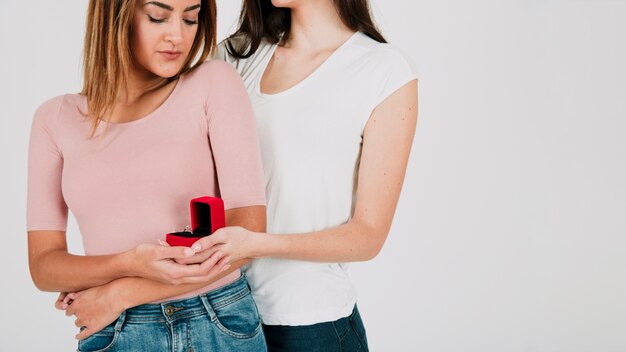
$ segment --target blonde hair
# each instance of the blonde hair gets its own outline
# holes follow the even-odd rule
[[[125,89],[133,61],[130,42],[134,10],[138,0],[90,0],[88,8],[84,46],[83,69],[83,88],[81,94],[86,97],[88,109],[86,113],[93,120],[90,138],[93,137],[101,121],[109,122],[112,108],[119,92]],[[161,87],[194,69],[204,62],[216,45],[216,5],[215,0],[201,0],[201,7],[198,20],[198,29],[188,57],[181,69],[175,76],[167,79],[153,89]]]

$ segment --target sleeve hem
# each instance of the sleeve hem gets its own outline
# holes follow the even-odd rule
[[[27,232],[34,231],[61,231],[65,232],[67,231],[67,227],[66,225],[54,224],[37,224],[33,225],[27,225]]]
[[[225,210],[227,210],[252,206],[266,206],[266,202],[265,197],[249,197],[251,198],[246,198],[231,200],[224,199]]]

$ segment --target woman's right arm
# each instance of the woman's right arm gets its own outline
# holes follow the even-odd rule
[[[68,254],[65,231],[29,231],[28,236],[29,264],[31,276],[36,287],[43,291],[66,292],[74,292],[101,285],[123,277],[141,277],[169,284],[180,284],[192,282],[196,276],[205,276],[213,266],[208,262],[197,265],[185,265],[176,263],[173,259],[185,258],[194,254],[194,250],[184,247],[172,247],[149,244],[142,244],[128,251],[111,255],[87,256]]]

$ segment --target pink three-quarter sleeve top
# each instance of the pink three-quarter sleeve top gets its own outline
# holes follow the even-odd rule
[[[171,94],[161,106],[145,117],[126,123],[101,124],[95,136],[89,139],[91,120],[82,114],[87,111],[86,97],[76,94],[59,96],[44,103],[35,113],[30,138],[28,176],[27,231],[45,230],[66,231],[68,210],[72,211],[80,230],[86,255],[102,255],[123,252],[143,243],[157,244],[169,231],[182,229],[190,224],[189,201],[198,196],[218,196],[223,198],[226,209],[265,204],[264,186],[258,139],[253,114],[246,91],[238,74],[229,64],[218,61],[208,61],[192,72],[180,78]],[[237,271],[204,288],[169,299],[190,297],[233,281],[241,274]]]

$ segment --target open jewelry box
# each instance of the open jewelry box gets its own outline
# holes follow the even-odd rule
[[[189,247],[200,238],[207,236],[215,232],[216,230],[225,226],[224,201],[220,198],[204,196],[204,197],[195,198],[190,201],[191,231],[172,232],[166,235],[166,242],[172,246],[185,246]]]

